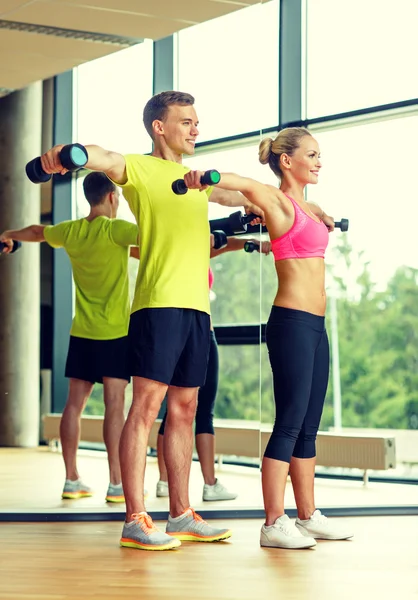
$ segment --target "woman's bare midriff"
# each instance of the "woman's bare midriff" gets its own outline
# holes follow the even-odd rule
[[[277,306],[299,310],[321,316],[325,316],[326,305],[325,282],[325,264],[323,258],[304,258],[302,259],[291,259],[276,261],[275,265],[279,281],[279,287],[273,304]]]

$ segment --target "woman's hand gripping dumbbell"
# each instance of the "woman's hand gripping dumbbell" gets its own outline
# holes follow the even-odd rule
[[[207,186],[216,185],[220,180],[220,173],[216,170],[209,170],[204,172],[204,175],[200,176],[199,181],[195,180],[194,185],[198,184],[201,189],[205,189]],[[186,183],[184,179],[178,179],[172,183],[172,189],[175,194],[180,195],[186,194],[189,188]],[[197,174],[196,171],[192,173]],[[197,175],[195,175],[196,179]]]
[[[260,252],[267,255],[271,252],[271,241],[260,241],[255,239],[251,239],[246,241],[244,245],[244,252],[251,253],[255,251]]]
[[[68,172],[77,170],[85,166],[88,161],[88,154],[86,148],[80,144],[74,143],[75,144],[62,145],[56,146],[43,155],[32,160],[26,165],[26,173],[29,179],[34,183],[43,183],[49,181],[54,173],[59,173],[63,175]]]
[[[349,220],[345,218],[343,218],[339,221],[335,221],[334,223],[334,227],[336,228],[340,228],[341,232],[345,232],[348,230],[349,226]]]

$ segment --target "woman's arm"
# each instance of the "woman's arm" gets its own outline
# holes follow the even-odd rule
[[[270,210],[273,205],[278,203],[280,190],[277,190],[277,194],[272,191],[275,189],[250,178],[243,177],[233,173],[222,173],[220,182],[215,186],[224,190],[241,192],[250,202],[244,207],[248,210],[253,205],[262,211]],[[209,186],[204,186],[199,182],[204,172],[200,171],[191,171],[185,174],[184,179],[186,184],[189,189],[205,189]],[[221,196],[218,203],[223,204]],[[260,214],[260,210],[256,210],[257,214]],[[224,205],[230,206],[229,203]]]

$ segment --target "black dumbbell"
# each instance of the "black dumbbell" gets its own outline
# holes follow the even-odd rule
[[[344,218],[343,218],[339,221],[335,221],[334,223],[334,227],[336,228],[340,228],[341,230],[341,232],[345,232],[348,230],[349,226],[349,220]]]
[[[219,182],[221,177],[219,172],[216,170],[207,170],[201,178],[200,181],[202,185],[215,185]],[[178,179],[172,183],[172,189],[174,193],[178,195],[182,195],[187,193],[188,189],[183,179]]]
[[[217,249],[221,249],[227,246],[228,242],[227,241],[227,237],[224,231],[216,230],[211,233],[214,237],[214,241],[213,248],[217,250]]]
[[[74,171],[85,166],[88,161],[88,154],[86,148],[80,144],[75,143],[66,145],[62,148],[59,154],[60,161],[63,167],[64,168],[70,171]],[[48,181],[51,179],[52,175],[45,172],[42,167],[40,156],[28,162],[26,166],[26,173],[29,179],[34,183],[43,183]]]
[[[22,245],[20,241],[14,240],[13,241],[13,247],[11,251],[11,253],[13,253],[19,250],[21,246]],[[7,245],[3,242],[0,242],[0,253],[2,253],[4,249]]]
[[[229,227],[230,227],[234,234],[245,233],[247,230],[247,226],[250,222],[259,217],[254,214],[244,214],[240,211],[236,211],[238,212],[233,213],[227,218]]]
[[[254,252],[255,251],[259,251],[260,245],[254,242],[250,241],[246,241],[244,245],[244,251],[250,253]]]

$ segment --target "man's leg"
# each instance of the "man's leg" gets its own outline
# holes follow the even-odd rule
[[[104,376],[103,381],[105,410],[103,428],[103,436],[108,455],[110,482],[113,486],[121,484],[121,475],[119,457],[119,444],[122,430],[125,422],[124,411],[125,390],[128,382],[124,379],[118,379]]]
[[[62,416],[60,424],[60,437],[64,462],[66,471],[66,480],[76,481],[79,477],[77,469],[76,460],[77,451],[80,437],[81,425],[81,416],[87,401],[93,389],[93,383],[75,378],[70,378],[69,383],[69,391],[67,401]]]
[[[185,388],[170,386],[168,392],[167,409],[167,418],[164,437],[164,456],[168,477],[170,501],[170,516],[177,517],[190,507],[188,488],[193,448],[193,431],[192,426],[196,411],[198,388]]]
[[[119,451],[122,481],[126,504],[126,522],[132,521],[132,515],[145,511],[144,498],[144,479],[146,460],[146,451],[151,428],[158,414],[159,409],[167,390],[168,385],[141,377],[133,377],[133,401],[121,435]]]

